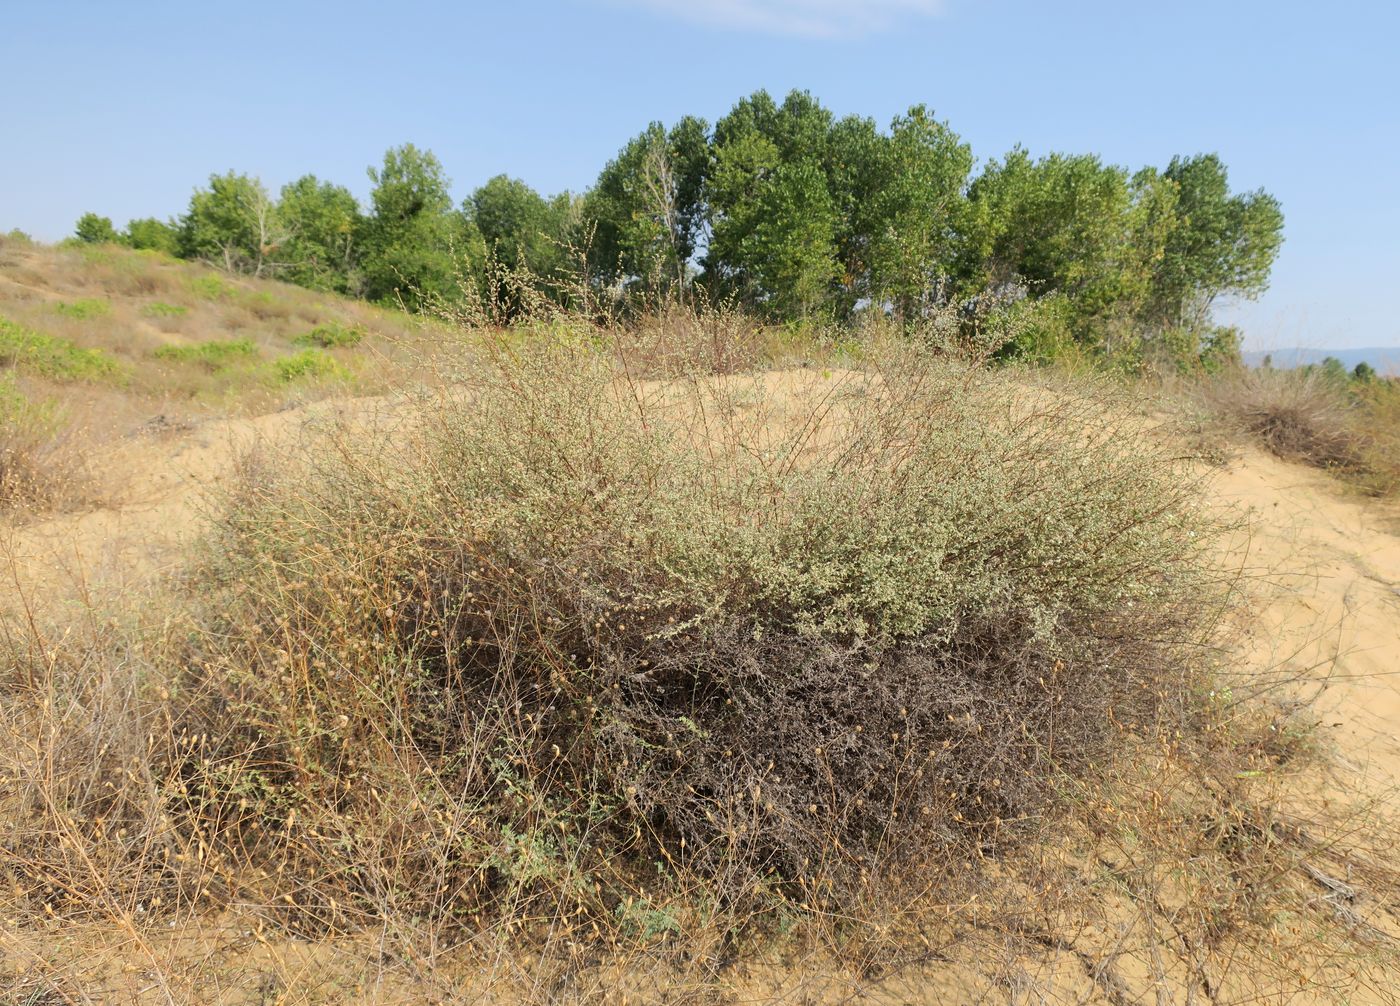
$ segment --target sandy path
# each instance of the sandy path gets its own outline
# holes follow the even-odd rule
[[[1386,529],[1390,517],[1371,501],[1348,498],[1325,474],[1283,462],[1257,451],[1248,451],[1215,481],[1214,492],[1222,501],[1247,508],[1253,516],[1248,565],[1255,600],[1248,648],[1255,666],[1274,666],[1307,678],[1329,679],[1317,707],[1347,765],[1362,775],[1368,791],[1376,794],[1400,783],[1400,537]]]

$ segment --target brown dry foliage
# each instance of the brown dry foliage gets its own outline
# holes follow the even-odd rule
[[[804,976],[781,991],[791,1002],[843,996],[876,979],[943,968],[965,996],[1007,1000],[1064,985],[1066,967],[1100,999],[1124,1003],[1166,982],[1224,1004],[1295,991],[1300,971],[1341,999],[1392,962],[1375,915],[1399,890],[1388,850],[1346,812],[1296,809],[1309,727],[1267,701],[1265,683],[1232,681],[1219,633],[1234,581],[1209,560],[1217,523],[1167,445],[1123,433],[1122,418],[1081,395],[1031,392],[985,371],[906,352],[854,372],[783,378],[747,371],[714,376],[714,355],[679,338],[636,360],[631,339],[576,328],[496,341],[462,366],[468,388],[424,398],[412,421],[374,439],[365,424],[332,432],[314,454],[250,456],[203,554],[143,628],[95,616],[67,633],[8,623],[1,858],[14,918],[114,919],[152,960],[150,923],[237,911],[287,935],[372,941],[419,994],[460,1002],[508,993],[534,1001],[605,1001],[615,991],[701,1003],[744,989],[734,961]]]
[[[1187,397],[1229,433],[1249,438],[1281,458],[1331,470],[1370,494],[1387,496],[1400,487],[1400,381],[1381,379],[1366,381],[1340,380],[1319,369],[1240,368],[1208,379],[1190,390]]]

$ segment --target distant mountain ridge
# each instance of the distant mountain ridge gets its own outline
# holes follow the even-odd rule
[[[1391,376],[1400,376],[1400,346],[1339,349],[1307,349],[1299,347],[1290,347],[1268,350],[1245,350],[1242,355],[1246,364],[1256,367],[1261,365],[1266,356],[1274,367],[1288,368],[1320,363],[1327,357],[1336,357],[1349,371],[1362,361],[1368,363],[1380,373]]]

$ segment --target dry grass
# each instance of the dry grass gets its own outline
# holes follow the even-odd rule
[[[358,391],[371,392],[420,376],[425,342],[419,323],[396,313],[278,283],[235,278],[155,254],[104,246],[65,248],[7,242],[0,257],[0,319],[53,345],[69,346],[112,363],[109,383],[118,384],[126,396],[153,411],[183,410],[195,414],[261,413],[282,404],[288,390],[277,360],[293,357],[316,330],[362,332],[365,337],[354,345],[344,341],[328,349],[336,360],[337,381],[302,381],[296,392],[301,401],[345,389],[347,374]],[[267,366],[210,368],[197,351],[183,356],[180,351],[206,343],[246,341],[267,361]]]
[[[0,510],[12,518],[16,512],[41,513],[92,502],[95,498],[95,487],[86,462],[61,411],[53,402],[35,398],[27,392],[13,373],[0,374]]]
[[[1330,470],[1370,494],[1387,496],[1400,488],[1400,382],[1383,379],[1361,382],[1335,378],[1318,369],[1248,369],[1240,368],[1203,381],[1185,390],[1185,400],[1207,423],[1214,424],[1224,435],[1248,438],[1281,458]]]
[[[337,394],[379,392],[411,382],[432,380],[434,328],[397,313],[277,283],[236,279],[159,255],[111,247],[62,248],[0,237],[0,373],[6,373],[10,391],[0,423],[5,505],[11,520],[123,494],[119,471],[92,474],[91,460],[110,456],[125,439],[158,424],[183,426],[226,416],[259,415]]]
[[[306,1002],[315,997],[291,963],[297,945],[327,948],[314,973],[364,981],[345,961],[372,959],[402,997],[451,1001],[718,1001],[725,997],[837,1002],[908,976],[954,1001],[1017,1001],[1061,991],[1118,1005],[1172,987],[1220,1004],[1320,989],[1341,1001],[1393,965],[1383,910],[1398,894],[1380,817],[1304,805],[1309,724],[1230,675],[1222,628],[1234,581],[1210,560],[1217,523],[1167,445],[1125,434],[1120,416],[1080,394],[1031,393],[988,371],[905,352],[868,354],[860,370],[767,375],[715,342],[716,317],[676,328],[611,334],[573,325],[496,340],[459,364],[464,388],[424,397],[414,419],[387,435],[365,422],[330,433],[312,452],[250,456],[200,562],[144,611],[96,611],[73,625],[7,622],[0,860],[15,945],[34,958],[40,932],[104,925],[166,1001],[202,1001],[233,958],[207,949],[232,931],[258,933],[265,969]],[[70,996],[77,959],[16,986]],[[201,953],[168,951],[170,926],[201,933]]]

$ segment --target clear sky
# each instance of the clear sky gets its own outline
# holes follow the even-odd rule
[[[310,171],[367,194],[366,169],[388,146],[410,141],[433,150],[447,167],[459,199],[495,173],[508,172],[546,192],[587,187],[606,160],[649,121],[694,113],[713,120],[756,88],[810,90],[837,114],[867,113],[884,123],[911,104],[926,102],[987,159],[1021,142],[1033,152],[1090,151],[1130,167],[1165,164],[1174,153],[1219,152],[1236,188],[1265,187],[1283,201],[1287,237],[1267,296],[1221,314],[1244,325],[1251,347],[1400,345],[1400,51],[1400,3],[1261,0],[712,0],[564,0],[475,3],[242,1],[230,4],[48,0],[0,0],[0,61],[7,93],[0,101],[0,231],[18,227],[48,241],[63,237],[89,208],[115,218],[176,215],[211,172],[234,169],[258,175],[272,188]]]

